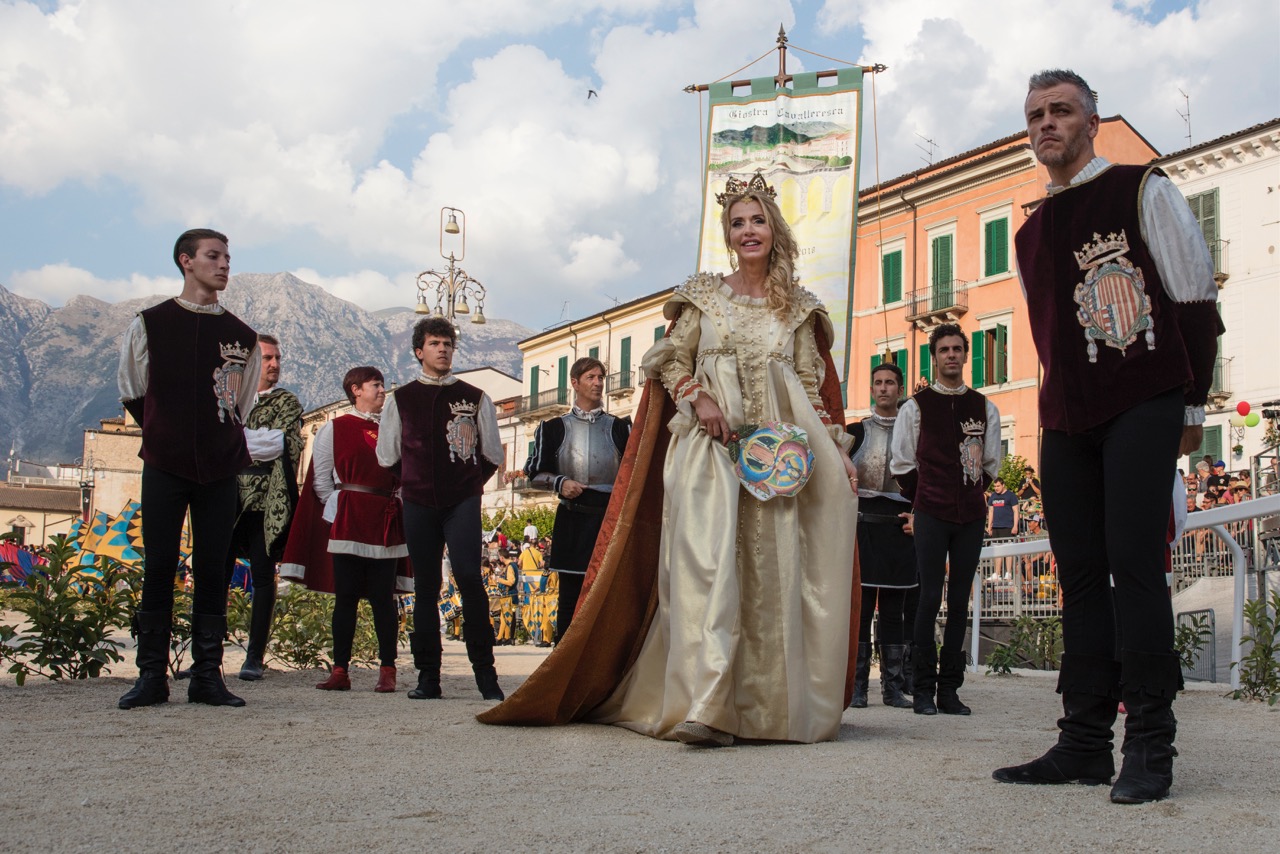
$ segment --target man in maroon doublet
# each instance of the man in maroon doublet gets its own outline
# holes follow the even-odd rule
[[[942,324],[931,332],[929,346],[935,365],[936,382],[916,393],[900,410],[893,430],[891,472],[897,479],[903,496],[913,503],[914,536],[920,591],[913,636],[914,712],[924,715],[945,714],[968,715],[972,712],[957,696],[964,679],[965,655],[963,645],[968,601],[981,550],[986,513],[985,491],[999,467],[1000,417],[996,408],[985,396],[965,386],[961,378],[969,347],[967,338],[956,324]],[[944,579],[946,583],[948,611],[940,656],[935,650],[935,625],[942,602]]]
[[[1171,503],[1169,483],[1179,455],[1192,452],[1202,442],[1204,411],[1220,331],[1212,264],[1199,227],[1183,198],[1158,169],[1113,165],[1093,153],[1099,121],[1094,97],[1085,81],[1071,71],[1053,70],[1031,77],[1025,112],[1031,146],[1050,176],[1049,195],[1016,234],[1017,255],[1032,335],[1044,370],[1038,407],[1043,428],[1041,459],[1043,501],[1061,585],[1064,652],[1057,690],[1064,698],[1058,743],[1038,760],[993,772],[999,782],[1108,784],[1113,778],[1112,729],[1121,699],[1127,709],[1121,771],[1111,790],[1112,802],[1143,804],[1169,795],[1176,728],[1171,702],[1183,683],[1163,565]]]
[[[142,428],[142,533],[145,550],[143,591],[135,622],[139,679],[118,703],[123,710],[168,701],[167,671],[174,588],[182,527],[189,507],[191,516],[193,593],[191,678],[187,700],[212,705],[244,706],[244,701],[226,690],[221,671],[226,624],[223,573],[237,511],[237,474],[251,463],[242,429],[258,385],[260,357],[256,333],[217,302],[230,276],[227,237],[215,231],[197,228],[178,237],[173,258],[185,277],[182,295],[141,312],[123,336],[117,381],[124,406]]]
[[[494,632],[489,617],[489,601],[480,565],[482,538],[480,511],[483,486],[504,460],[494,405],[485,392],[459,379],[450,372],[456,344],[456,329],[444,318],[426,318],[414,327],[413,350],[423,369],[419,378],[400,387],[386,400],[377,446],[378,461],[387,468],[399,465],[407,542],[415,579],[414,632],[410,641],[419,675],[418,686],[408,693],[411,699],[432,699],[441,697],[440,674],[442,650],[437,603],[442,576],[443,551],[447,544],[452,572],[463,602],[464,640],[479,690],[485,699],[503,700],[493,661]]]

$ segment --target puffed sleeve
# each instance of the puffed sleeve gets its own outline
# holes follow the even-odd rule
[[[698,393],[707,393],[694,377],[696,358],[700,341],[701,311],[691,303],[684,305],[681,313],[668,335],[656,343],[643,357],[642,366],[647,377],[659,379],[679,408],[687,410]]]
[[[820,391],[826,372],[825,362],[818,348],[815,330],[818,314],[814,311],[796,330],[794,340],[794,351],[795,369],[807,397],[825,426],[829,435],[845,454],[849,453],[852,446],[853,437],[848,434],[842,426],[832,423],[829,413],[826,412]]]

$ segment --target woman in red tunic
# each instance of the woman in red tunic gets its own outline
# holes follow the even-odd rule
[[[334,666],[328,678],[315,687],[324,690],[350,690],[351,684],[348,673],[360,597],[370,602],[381,661],[376,693],[395,692],[398,621],[395,601],[397,566],[407,554],[396,476],[378,464],[375,453],[381,412],[385,398],[382,373],[373,367],[356,367],[347,372],[342,385],[355,410],[323,425],[316,436],[306,490],[315,495],[306,505],[312,512],[291,531],[290,544],[308,539],[308,526],[327,527],[327,555],[332,565],[332,579],[323,579],[323,571],[313,571],[324,561],[297,559],[308,565],[302,581],[314,589],[329,589],[336,595],[332,621]],[[292,548],[286,550],[285,564],[290,564]],[[319,520],[313,517],[320,505],[324,506]]]

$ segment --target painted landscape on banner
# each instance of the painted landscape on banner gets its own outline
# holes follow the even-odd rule
[[[773,78],[752,81],[752,94],[733,97],[729,84],[713,84],[706,156],[707,170],[699,255],[699,270],[728,272],[731,266],[719,224],[720,208],[715,198],[731,175],[745,179],[760,171],[769,185],[775,188],[780,208],[795,234],[801,251],[797,267],[801,283],[824,302],[836,329],[833,358],[843,377],[847,374],[847,320],[852,274],[860,127],[861,70],[843,68],[835,86],[796,87],[772,92]]]

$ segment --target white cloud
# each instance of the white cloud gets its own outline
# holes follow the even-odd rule
[[[136,274],[124,279],[103,279],[91,272],[63,262],[44,266],[38,269],[14,272],[9,290],[22,296],[41,300],[57,307],[77,295],[86,295],[109,303],[156,294],[172,294],[181,291],[183,281],[177,277],[148,277]]]
[[[417,292],[416,273],[406,271],[390,276],[381,272],[367,269],[339,275],[325,275],[314,269],[303,267],[292,271],[293,275],[305,282],[317,285],[333,295],[371,311],[392,307],[412,307],[415,303]]]

